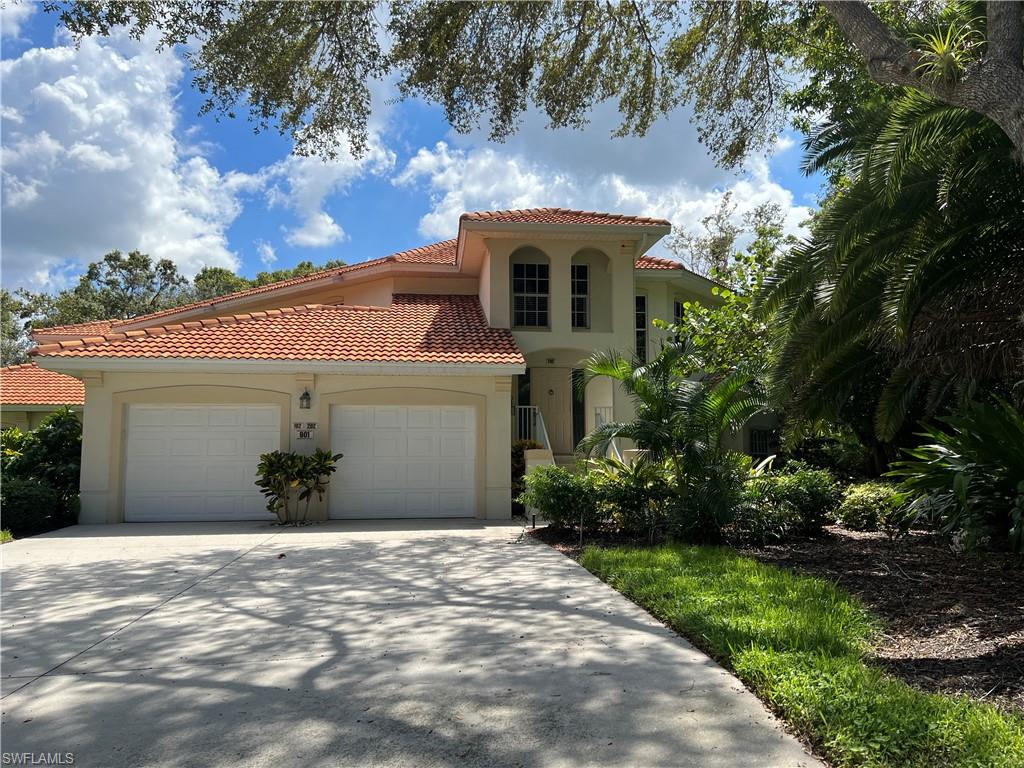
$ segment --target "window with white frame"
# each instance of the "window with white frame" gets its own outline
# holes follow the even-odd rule
[[[648,336],[647,309],[647,297],[644,295],[635,295],[635,336],[636,356],[641,363],[646,363],[647,359],[647,340]]]
[[[682,321],[685,311],[684,302],[677,299],[673,303],[673,322],[677,325]]]
[[[590,319],[589,315],[590,303],[589,266],[585,264],[571,264],[571,315],[572,329],[585,329],[590,327]]]
[[[513,325],[517,327],[547,327],[549,323],[549,265],[540,263],[514,263],[512,267],[513,299]]]

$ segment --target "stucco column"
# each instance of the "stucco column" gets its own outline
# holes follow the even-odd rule
[[[112,460],[112,445],[115,437],[112,433],[113,415],[112,394],[109,388],[104,386],[104,377],[102,373],[91,373],[81,376],[85,387],[85,403],[82,421],[82,449],[80,483],[80,512],[78,522],[82,524],[96,524],[116,521],[116,495],[110,487],[110,464]]]
[[[552,338],[571,338],[571,255],[569,247],[560,244],[555,248],[551,248],[549,253],[550,261],[550,310],[549,319]]]
[[[511,453],[512,435],[511,422],[512,394],[512,377],[501,376],[493,378],[493,391],[486,396],[486,421],[485,438],[486,442],[485,501],[484,517],[488,519],[509,519],[511,511]]]

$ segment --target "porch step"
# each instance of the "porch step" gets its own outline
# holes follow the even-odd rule
[[[576,467],[578,459],[574,454],[554,454],[554,460],[556,465],[569,469],[573,469]]]

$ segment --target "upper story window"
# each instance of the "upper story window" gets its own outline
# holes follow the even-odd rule
[[[673,322],[677,325],[682,321],[685,311],[684,302],[677,299],[673,301]]]
[[[647,297],[644,295],[635,295],[635,338],[636,356],[640,363],[647,363],[647,340],[648,336],[647,309]]]
[[[512,263],[513,325],[517,327],[549,327],[549,263]]]
[[[571,264],[571,315],[572,329],[585,329],[590,327],[590,293],[589,264]]]

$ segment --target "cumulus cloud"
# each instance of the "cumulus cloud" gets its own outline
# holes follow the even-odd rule
[[[35,11],[37,4],[29,0],[8,0],[0,6],[0,37],[5,39],[12,38],[19,38],[24,24]]]
[[[269,205],[283,207],[295,212],[300,224],[285,229],[285,241],[292,245],[303,247],[323,247],[347,240],[347,236],[343,229],[323,207],[330,196],[346,194],[353,182],[369,174],[382,175],[392,171],[396,162],[396,154],[383,145],[379,133],[371,134],[368,151],[358,159],[341,152],[335,160],[328,161],[315,157],[290,156],[260,171],[258,177],[265,188]]]
[[[182,75],[182,62],[170,51],[156,52],[152,40],[136,41],[115,37],[102,42],[85,38],[77,48],[69,43],[50,48],[33,48],[0,64],[4,84],[3,211],[2,249],[5,284],[57,285],[70,264],[88,262],[113,249],[139,249],[155,257],[173,259],[187,275],[208,264],[236,269],[240,262],[227,242],[227,229],[241,211],[239,195],[255,183],[243,174],[221,173],[202,156],[185,153],[175,136],[178,119],[174,106],[174,91]]]
[[[430,196],[432,209],[420,219],[419,230],[424,237],[439,238],[451,236],[461,212],[474,210],[552,206],[610,211],[667,218],[679,228],[697,231],[703,218],[716,210],[723,195],[730,190],[739,216],[763,203],[777,203],[784,211],[786,231],[796,234],[802,233],[801,222],[810,214],[807,207],[795,204],[792,193],[771,179],[767,160],[753,160],[745,173],[732,176],[727,184],[704,188],[684,177],[669,181],[653,182],[636,173],[631,176],[617,172],[576,173],[517,154],[512,154],[489,147],[458,149],[440,141],[432,148],[421,148],[395,177],[395,184],[424,187]]]

